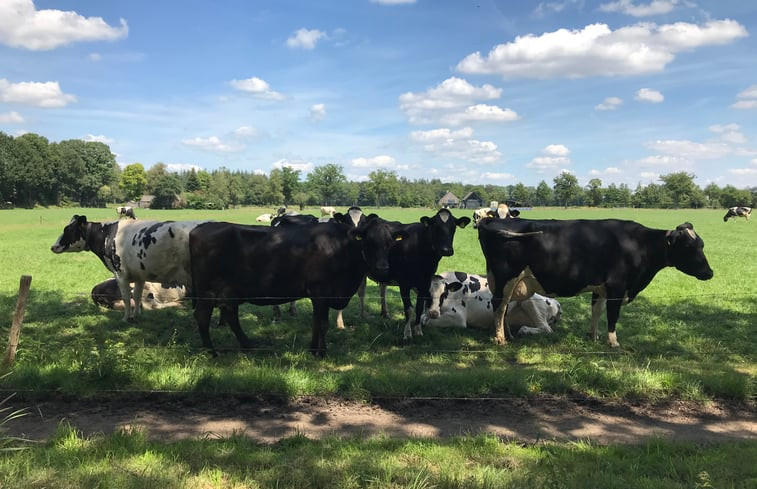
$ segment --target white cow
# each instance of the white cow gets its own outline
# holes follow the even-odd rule
[[[491,304],[492,294],[488,286],[487,277],[461,272],[445,272],[432,278],[430,289],[431,304],[422,321],[424,325],[447,327],[471,328],[493,330],[494,326],[494,311]],[[553,327],[561,319],[561,305],[554,299],[535,294],[527,300],[510,302],[506,319],[512,331],[518,330],[518,334],[536,334],[553,332]]]
[[[196,227],[206,221],[148,221],[132,220],[101,223],[97,222],[88,222],[86,216],[75,215],[50,250],[57,254],[67,252],[92,251],[114,275],[124,299],[124,320],[128,321],[139,315],[141,311],[142,301],[135,301],[134,308],[131,307],[132,289],[130,284],[134,282],[133,297],[141,297],[145,282],[150,281],[176,285],[191,286],[191,273],[189,253],[189,233]]]
[[[269,213],[265,213],[260,215],[256,218],[256,222],[260,222],[267,223],[271,222],[273,218],[273,214]]]

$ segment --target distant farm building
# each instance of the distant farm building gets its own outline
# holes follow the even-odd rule
[[[483,207],[484,202],[480,195],[476,191],[471,191],[463,197],[460,203],[460,208],[473,209],[477,209]]]
[[[448,191],[438,202],[438,205],[443,208],[456,208],[460,205],[460,201],[452,192]]]

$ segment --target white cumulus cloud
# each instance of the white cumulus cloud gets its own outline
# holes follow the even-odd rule
[[[326,116],[326,106],[322,103],[311,105],[310,110],[310,115],[311,119],[318,121],[319,120],[323,120]]]
[[[614,76],[635,75],[660,72],[673,60],[678,52],[703,46],[727,44],[748,34],[744,26],[733,20],[712,20],[701,25],[681,22],[659,26],[653,23],[641,23],[613,30],[608,25],[600,23],[588,25],[579,30],[561,29],[539,35],[530,34],[516,37],[514,41],[497,45],[484,57],[479,51],[471,54],[458,63],[457,70],[464,73],[479,74],[497,74],[507,78],[578,78],[592,76]]]
[[[623,102],[622,98],[614,97],[606,97],[603,102],[595,106],[595,110],[605,111],[606,110],[614,110],[618,108]]]
[[[450,158],[482,163],[493,163],[499,161],[501,156],[496,144],[490,141],[481,141],[473,138],[473,130],[469,126],[455,131],[448,128],[443,128],[425,131],[414,131],[410,134],[412,140],[423,145],[424,150],[442,157]]]
[[[526,166],[527,168],[531,168],[541,172],[549,170],[554,170],[571,164],[571,160],[568,156],[570,153],[570,149],[561,144],[550,144],[542,150],[542,156],[534,157]]]
[[[741,109],[752,109],[757,108],[757,85],[752,85],[737,95],[738,101],[731,105],[732,108]]]
[[[111,41],[125,38],[128,34],[128,25],[124,19],[120,19],[120,27],[112,27],[100,17],[85,17],[73,11],[65,11],[53,9],[45,9],[37,10],[32,0],[1,0],[0,5],[0,43],[13,47],[35,50],[51,50],[71,43],[85,41]]]
[[[644,17],[665,14],[671,12],[679,2],[676,0],[654,0],[646,4],[634,4],[632,0],[619,0],[617,1],[600,5],[599,10],[605,12],[617,12],[637,17]]]
[[[251,94],[256,97],[265,99],[276,100],[282,100],[285,98],[282,94],[271,89],[270,85],[265,81],[257,77],[252,77],[247,79],[239,80],[234,79],[230,82],[231,86],[240,91]]]
[[[308,50],[314,49],[318,41],[327,37],[326,33],[317,29],[309,29],[301,28],[295,32],[293,36],[289,37],[286,42],[287,46],[291,48],[300,48]]]
[[[293,170],[298,170],[303,173],[307,173],[311,172],[314,168],[314,164],[312,162],[304,161],[295,161],[284,158],[276,161],[272,165],[273,168],[280,169],[287,167],[291,168]]]
[[[18,112],[13,111],[6,113],[0,113],[0,123],[5,124],[19,124],[24,122],[24,119]]]
[[[251,138],[258,136],[258,131],[256,128],[249,126],[241,126],[231,132],[236,137],[240,139]]]
[[[26,82],[12,83],[5,79],[0,79],[0,101],[8,103],[15,103],[44,108],[54,108],[63,107],[76,100],[76,96],[63,93],[57,81],[41,82]]]
[[[351,166],[355,168],[370,168],[368,169],[380,168],[402,170],[406,170],[410,167],[407,165],[399,165],[394,157],[386,155],[379,155],[371,158],[361,157],[355,158],[351,160]]]
[[[108,145],[113,143],[115,140],[104,135],[95,135],[89,134],[81,140],[88,142],[100,142]]]
[[[641,88],[636,94],[636,100],[653,103],[660,103],[664,101],[664,97],[662,93],[653,89],[645,88]]]
[[[229,153],[242,151],[245,147],[244,145],[237,143],[233,143],[225,142],[216,136],[211,136],[209,137],[198,137],[185,139],[181,140],[184,145],[207,151],[219,153]]]

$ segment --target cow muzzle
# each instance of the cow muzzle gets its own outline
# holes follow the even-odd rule
[[[427,315],[432,319],[438,319],[440,315],[440,311],[437,309],[430,309],[427,311]]]

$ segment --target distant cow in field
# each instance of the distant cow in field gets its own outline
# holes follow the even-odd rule
[[[272,221],[273,215],[270,213],[265,213],[260,215],[256,218],[256,222],[268,223]]]
[[[324,218],[328,217],[329,218],[333,218],[335,213],[336,213],[336,209],[334,207],[330,206],[322,206],[321,208],[320,206],[321,217]]]
[[[63,232],[51,248],[54,253],[89,251],[93,252],[113,274],[118,283],[124,302],[124,320],[129,320],[140,315],[142,301],[135,301],[134,308],[131,307],[132,289],[130,284],[134,283],[133,296],[140,298],[146,281],[191,286],[191,272],[189,260],[189,232],[203,221],[168,221],[164,222],[135,220],[119,221],[105,223],[89,222],[85,216],[74,215],[70,223],[64,227]]]
[[[319,357],[325,355],[329,308],[344,310],[367,273],[383,275],[388,269],[388,249],[383,239],[376,239],[375,233],[363,226],[356,228],[334,222],[314,225],[267,227],[215,222],[208,222],[196,227],[190,234],[190,248],[193,292],[196,297],[194,311],[203,345],[213,350],[208,330],[213,307],[220,307],[222,317],[235,334],[242,347],[250,347],[250,341],[239,325],[238,306],[245,302],[261,305],[274,305],[308,297],[312,302],[313,320],[311,352]]]
[[[174,286],[151,282],[145,282],[142,294],[142,308],[148,310],[182,306],[182,301],[186,296],[186,287],[182,286]],[[95,304],[110,309],[119,310],[123,310],[125,306],[121,292],[118,283],[113,277],[98,284],[92,289],[91,294],[92,299]],[[133,297],[132,299],[132,307],[135,306]]]
[[[494,208],[482,208],[475,211],[473,215],[473,227],[477,228],[480,221],[487,218],[500,219],[505,219],[517,217],[520,215],[520,211],[514,209],[510,209],[509,205],[505,203],[500,203]]]
[[[132,219],[136,219],[135,213],[133,208],[129,206],[119,206],[121,207],[117,207],[117,213],[119,217],[119,218],[124,217],[130,218]]]
[[[444,272],[432,278],[430,288],[430,305],[422,320],[424,326],[471,328],[493,330],[494,324],[494,309],[492,305],[492,293],[489,288],[487,277],[461,272]],[[555,325],[559,322],[562,312],[560,304],[556,299],[535,294],[528,299],[510,302],[505,320],[510,329],[520,334],[552,333]]]
[[[495,310],[495,342],[502,344],[506,343],[505,317],[510,300],[523,300],[535,292],[552,296],[572,296],[585,292],[592,292],[592,317],[591,336],[596,339],[598,320],[606,303],[607,309],[608,341],[612,347],[618,347],[616,327],[622,303],[632,302],[662,268],[671,266],[700,280],[709,280],[714,275],[703,252],[703,242],[690,223],[681,224],[674,230],[651,229],[635,222],[611,219],[601,220],[569,220],[485,219],[478,224],[479,240],[486,261],[487,277],[493,296],[492,303]]]
[[[723,219],[726,223],[729,218],[742,217],[748,221],[752,210],[752,208],[743,206],[730,207]]]

